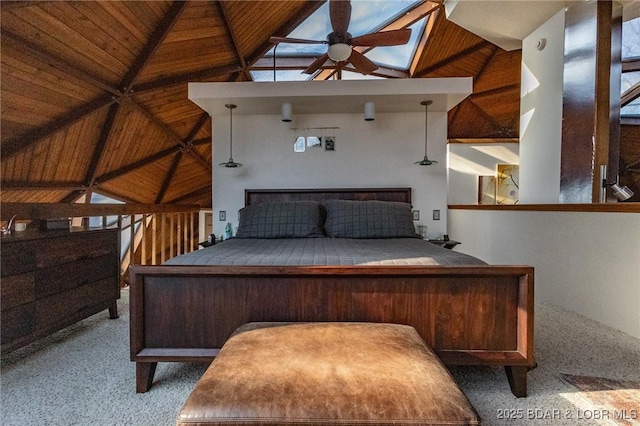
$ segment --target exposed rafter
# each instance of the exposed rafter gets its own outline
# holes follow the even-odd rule
[[[141,71],[164,40],[187,3],[184,1],[174,1],[171,7],[162,20],[150,36],[147,43],[139,54],[127,73],[123,78],[120,85],[124,93],[128,93],[131,89]]]

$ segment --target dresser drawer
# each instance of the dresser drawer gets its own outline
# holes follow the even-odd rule
[[[1,310],[4,311],[26,303],[33,302],[35,299],[35,272],[29,272],[27,273],[3,277],[2,280],[0,299]]]
[[[83,234],[71,235],[65,238],[53,238],[42,241],[36,252],[36,264],[38,268],[43,268],[64,263],[78,261],[115,253],[117,249],[117,234],[113,232],[88,232]]]
[[[23,241],[21,242],[2,242],[0,249],[0,260],[1,268],[0,272],[2,277],[17,274],[34,270],[36,266],[35,257],[35,244],[31,241]]]
[[[93,305],[112,300],[119,298],[119,290],[117,278],[108,278],[76,288],[77,289],[51,296],[45,299],[36,300],[35,316],[37,329],[45,329],[58,322],[62,321],[66,318],[81,314],[83,310]]]
[[[115,263],[113,254],[101,256],[73,262],[66,263],[56,266],[37,270],[35,274],[35,289],[36,298],[42,298],[110,277],[116,280],[119,272],[119,265]]]
[[[13,341],[21,337],[26,336],[33,332],[35,329],[35,303],[33,302],[7,309],[1,312],[1,344],[5,344]]]

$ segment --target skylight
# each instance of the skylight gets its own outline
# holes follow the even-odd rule
[[[622,60],[627,62],[632,61],[640,61],[640,18],[637,18],[624,22],[622,26]],[[631,70],[622,73],[621,92],[623,98],[629,94],[633,97],[633,92],[637,92],[640,85],[640,71]],[[640,96],[636,98],[622,107],[621,112],[621,117],[636,117],[640,116]]]
[[[423,2],[422,0],[351,0],[352,10],[348,31],[354,37],[377,31],[405,14],[410,10]],[[376,47],[365,52],[366,56],[380,66],[403,70],[408,69],[419,41],[427,18],[423,18],[410,26],[412,34],[408,43],[400,46]],[[289,34],[287,37],[310,40],[325,41],[328,34],[332,32],[329,14],[329,2],[327,1],[306,20]],[[269,51],[264,57],[273,57],[275,51],[277,67],[277,58],[292,57],[317,57],[327,52],[327,45],[323,43],[313,44],[281,43]],[[277,81],[296,80],[302,80],[311,78],[300,70],[277,71],[275,76]],[[254,81],[274,81],[274,71],[251,71]],[[345,71],[342,78],[350,78],[355,76],[347,76]],[[360,74],[357,78],[364,78]],[[373,76],[364,76],[365,79]]]

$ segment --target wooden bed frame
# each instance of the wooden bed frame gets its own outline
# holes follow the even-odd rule
[[[163,266],[132,266],[130,273],[130,355],[136,366],[136,391],[145,393],[151,386],[157,362],[210,362],[234,330],[242,324],[253,321],[357,321],[398,323],[412,325],[447,365],[504,365],[512,392],[520,398],[527,395],[527,370],[535,365],[533,349],[534,299],[534,269],[529,266],[241,266]],[[411,202],[411,188],[387,188],[379,189],[269,190],[246,190],[246,205],[275,200],[326,199],[330,198]]]

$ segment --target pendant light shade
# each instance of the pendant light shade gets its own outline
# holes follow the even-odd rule
[[[433,102],[429,100],[421,101],[421,105],[425,106],[425,151],[423,159],[414,163],[414,164],[422,166],[426,166],[439,163],[434,160],[429,160],[427,153],[428,131],[428,106]]]
[[[229,137],[230,149],[230,153],[229,160],[226,162],[218,164],[223,167],[230,168],[235,168],[242,167],[243,165],[234,161],[232,157],[233,135],[233,128],[232,111],[238,106],[234,104],[225,104],[225,107],[229,109],[230,125],[229,131],[230,139]]]

